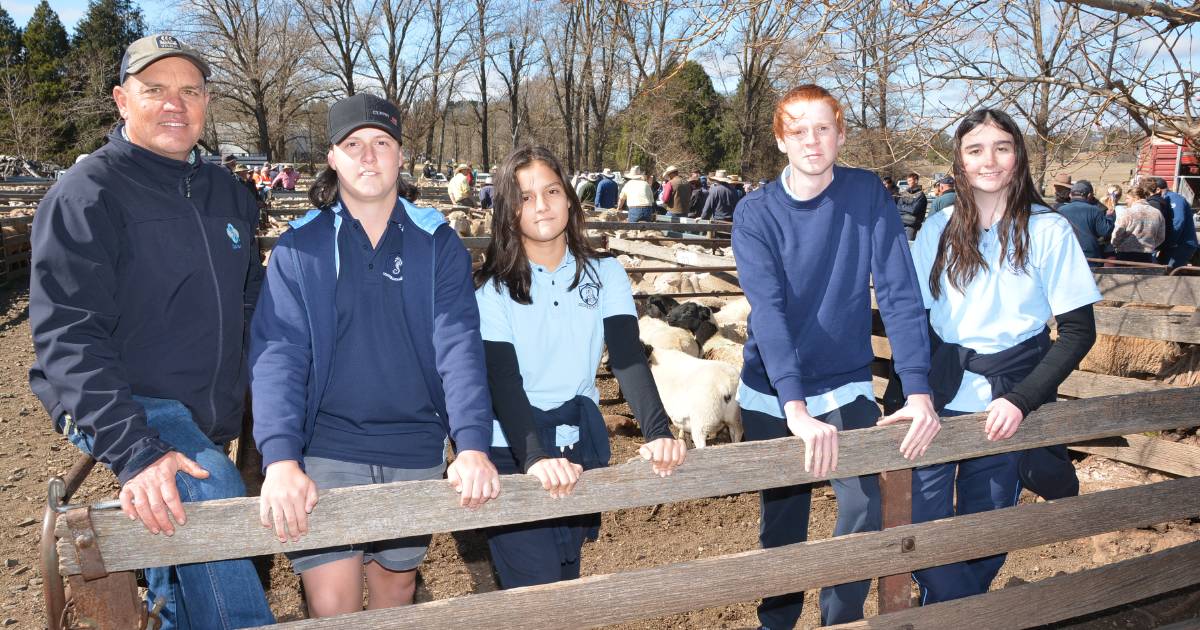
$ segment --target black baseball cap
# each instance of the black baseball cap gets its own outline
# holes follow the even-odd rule
[[[369,126],[384,130],[394,137],[397,141],[402,143],[401,133],[399,125],[400,112],[392,103],[370,94],[360,93],[335,103],[329,111],[328,120],[329,137],[331,144],[338,144],[354,131],[360,128]]]
[[[1094,194],[1094,189],[1091,183],[1087,180],[1077,180],[1071,185],[1070,194],[1074,196],[1086,197]]]

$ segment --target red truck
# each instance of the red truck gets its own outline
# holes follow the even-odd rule
[[[1196,209],[1196,199],[1200,194],[1200,153],[1196,144],[1183,141],[1179,138],[1167,138],[1155,136],[1145,141],[1139,151],[1137,163],[1137,173],[1139,177],[1153,176],[1162,177],[1171,189],[1178,192],[1187,199],[1192,206]]]

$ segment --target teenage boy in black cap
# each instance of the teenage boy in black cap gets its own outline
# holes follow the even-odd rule
[[[493,419],[469,255],[455,232],[436,209],[416,206],[400,195],[402,159],[397,109],[383,99],[360,93],[330,108],[328,165],[309,190],[315,208],[280,237],[270,259],[262,300],[251,327],[250,358],[255,418],[254,436],[266,469],[260,504],[260,523],[273,529],[281,542],[296,541],[308,531],[308,514],[318,506],[317,490],[395,481],[441,479],[444,473],[461,496],[461,506],[474,509],[500,493],[497,471],[487,456],[492,440]],[[417,569],[431,539],[427,535],[287,554],[304,584],[310,615],[328,616],[361,610],[364,573],[372,609],[412,603]],[[455,458],[447,469],[444,453],[447,439],[454,440]]]

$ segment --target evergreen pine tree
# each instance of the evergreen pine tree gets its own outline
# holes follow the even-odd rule
[[[59,17],[51,8],[47,0],[40,0],[23,33],[23,41],[25,52],[25,66],[33,85],[35,98],[39,104],[47,106],[61,102],[67,93],[66,75],[65,71],[69,52],[67,33]]]
[[[9,13],[0,6],[0,65],[8,67],[18,66],[21,62],[22,52],[22,34]]]
[[[76,151],[91,152],[104,143],[107,132],[119,118],[111,97],[113,87],[117,85],[120,65],[125,49],[133,42],[145,35],[145,24],[141,10],[130,0],[90,0],[86,14],[76,25],[72,42],[71,61],[68,72],[71,94],[71,115],[67,134],[73,141]]]

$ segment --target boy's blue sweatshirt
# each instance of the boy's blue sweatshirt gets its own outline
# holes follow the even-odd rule
[[[827,392],[852,382],[871,381],[872,277],[878,304],[892,349],[895,365],[906,395],[929,393],[929,343],[926,318],[913,262],[896,206],[877,176],[865,170],[835,166],[832,183],[814,199],[801,202],[790,197],[777,179],[749,194],[739,203],[734,216],[733,245],[740,283],[751,305],[742,381],[753,390],[778,397],[780,404]]]
[[[317,414],[330,381],[337,320],[335,296],[338,272],[337,234],[343,226],[338,204],[331,210],[313,210],[280,237],[272,254],[251,329],[250,362],[255,439],[265,467],[277,461],[301,459],[313,435]],[[418,207],[400,198],[404,259],[403,307],[412,345],[418,360],[409,374],[396,374],[396,378],[423,378],[433,401],[439,426],[455,441],[456,449],[488,452],[492,439],[492,406],[486,377],[478,308],[472,283],[470,258],[458,236],[436,209]]]

